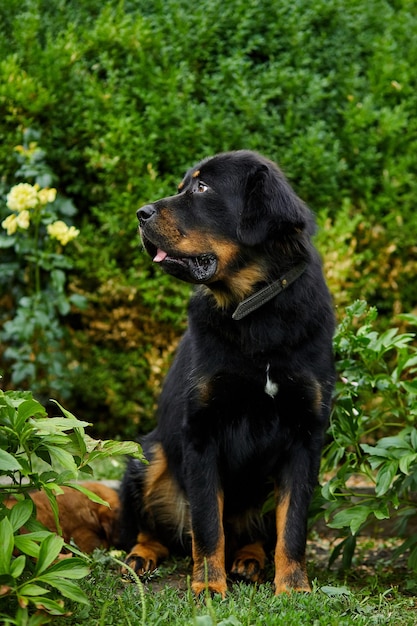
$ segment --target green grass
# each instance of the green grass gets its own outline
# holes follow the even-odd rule
[[[309,594],[294,593],[275,597],[270,582],[254,586],[243,584],[232,584],[225,600],[217,596],[196,599],[190,591],[190,560],[170,560],[143,584],[127,583],[122,581],[114,561],[104,553],[97,552],[94,556],[90,575],[82,584],[91,602],[89,606],[71,605],[73,614],[66,618],[53,620],[56,625],[109,626],[113,625],[152,626],[182,625],[187,626],[260,626],[291,625],[331,626],[387,624],[407,626],[415,626],[417,619],[417,603],[415,597],[406,591],[405,577],[391,568],[376,567],[374,571],[358,568],[346,576],[310,565],[309,569],[313,582],[313,592]],[[403,586],[403,592],[399,588],[399,584]]]

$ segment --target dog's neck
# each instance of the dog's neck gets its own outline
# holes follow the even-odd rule
[[[307,262],[302,262],[290,270],[276,281],[263,288],[241,301],[233,313],[232,318],[237,321],[242,319],[254,311],[258,309],[285,290],[290,285],[304,272],[307,266]]]

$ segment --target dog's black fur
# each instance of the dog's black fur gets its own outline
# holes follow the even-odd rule
[[[322,273],[319,257],[310,240],[315,228],[312,213],[296,195],[277,166],[257,153],[239,150],[206,159],[188,171],[176,195],[143,207],[138,213],[143,244],[148,253],[167,272],[183,280],[199,284],[189,306],[189,324],[160,396],[158,426],[141,441],[150,465],[131,460],[122,484],[122,536],[124,548],[130,551],[126,561],[141,574],[154,568],[171,550],[190,549],[193,557],[193,589],[198,594],[207,584],[210,591],[226,594],[226,573],[252,581],[260,581],[269,545],[275,548],[275,593],[289,589],[310,590],[305,565],[307,512],[317,477],[323,438],[328,420],[334,377],[332,342],[334,323],[331,301]],[[304,263],[307,269],[278,295],[238,320],[231,318],[238,304],[244,299]],[[261,514],[266,497],[275,489],[275,517]]]

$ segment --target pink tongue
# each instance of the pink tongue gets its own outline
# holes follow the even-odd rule
[[[153,259],[154,262],[161,262],[167,257],[167,253],[160,249],[158,249],[157,252],[156,256]]]

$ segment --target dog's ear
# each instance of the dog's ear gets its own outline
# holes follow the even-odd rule
[[[314,230],[314,225],[311,213],[301,199],[297,196],[280,170],[272,164],[261,164],[256,171],[250,174],[247,181],[243,209],[241,214],[237,232],[240,241],[247,245],[256,245],[283,235],[288,235],[305,230],[311,234]]]

